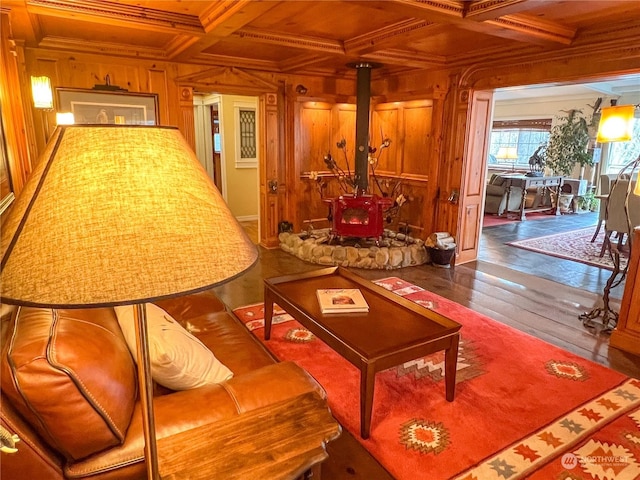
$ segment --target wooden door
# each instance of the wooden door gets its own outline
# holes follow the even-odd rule
[[[260,190],[259,235],[261,245],[268,248],[274,248],[278,246],[278,224],[281,220],[286,218],[287,192],[285,178],[285,167],[284,163],[282,126],[284,117],[282,106],[283,102],[282,92],[260,95],[260,144],[261,152],[260,156],[259,177]]]
[[[486,188],[485,183],[487,163],[487,155],[493,115],[493,91],[477,91],[472,94],[468,114],[468,121],[467,140],[465,147],[463,170],[463,180],[460,196],[458,248],[458,256],[455,263],[463,263],[475,260],[478,254],[485,194]]]

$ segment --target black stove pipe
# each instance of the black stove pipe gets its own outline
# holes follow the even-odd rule
[[[365,193],[368,189],[368,168],[369,146],[369,118],[371,69],[373,65],[369,63],[358,63],[354,65],[357,70],[356,131],[355,174],[354,181],[355,179],[356,196]]]

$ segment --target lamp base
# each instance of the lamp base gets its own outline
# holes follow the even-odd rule
[[[612,243],[607,235],[604,241],[610,252],[614,264],[614,268],[604,288],[603,297],[603,307],[597,307],[586,313],[579,315],[584,327],[591,328],[601,327],[601,333],[611,333],[617,325],[619,314],[610,308],[610,291],[623,282],[626,276],[628,267],[628,262],[623,269],[620,268],[620,252],[616,246]],[[594,321],[601,316],[601,322]]]
[[[601,326],[601,333],[611,333],[617,325],[619,314],[607,307],[598,307],[593,309],[589,312],[580,315],[579,318],[585,327],[594,329]],[[600,322],[595,320],[601,317]]]

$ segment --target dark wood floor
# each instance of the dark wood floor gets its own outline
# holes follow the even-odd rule
[[[640,378],[640,358],[629,355],[608,346],[608,336],[586,330],[577,316],[601,303],[602,290],[610,275],[610,271],[507,246],[507,242],[572,230],[592,225],[596,228],[597,214],[581,214],[518,222],[483,229],[480,254],[477,261],[447,269],[426,265],[390,271],[353,269],[359,275],[372,280],[389,276],[397,276],[459,303],[501,322],[586,358],[636,378]],[[231,309],[263,300],[263,278],[317,269],[321,266],[306,263],[278,249],[260,249],[260,259],[254,267],[237,279],[214,290]],[[353,479],[360,480],[386,480],[392,478],[360,445],[348,432],[344,431],[341,437],[327,446],[330,456],[323,466],[323,478],[331,480]],[[612,292],[616,310],[623,291],[622,285]]]

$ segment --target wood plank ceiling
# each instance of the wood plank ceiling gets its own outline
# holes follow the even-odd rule
[[[415,69],[461,67],[473,64],[480,58],[511,59],[599,42],[621,39],[631,31],[636,35],[640,19],[640,8],[637,0],[602,1],[504,0],[450,0],[316,1],[294,0],[178,1],[90,0],[3,0],[1,8],[11,10],[13,37],[25,41],[26,47],[32,47],[219,66],[233,66],[270,72],[334,75],[346,73],[348,63],[359,61],[381,63],[381,74]]]

